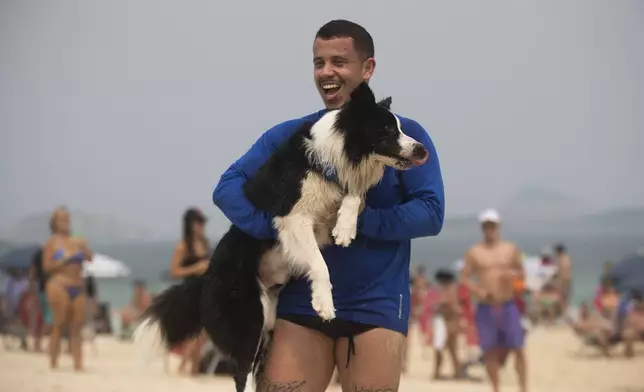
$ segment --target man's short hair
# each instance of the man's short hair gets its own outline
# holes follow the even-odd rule
[[[434,278],[438,283],[446,284],[450,284],[456,281],[456,277],[454,273],[450,270],[446,269],[440,269],[435,273]]]
[[[352,38],[354,47],[357,52],[366,59],[374,57],[375,53],[374,45],[372,37],[365,28],[358,24],[347,20],[337,19],[324,24],[317,32],[315,38],[326,40],[337,38]]]
[[[565,253],[566,252],[566,248],[564,244],[562,243],[557,243],[554,248],[556,253],[559,254]]]

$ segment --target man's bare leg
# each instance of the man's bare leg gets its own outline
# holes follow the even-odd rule
[[[441,378],[441,376],[440,372],[442,367],[443,357],[442,349],[435,348],[434,370],[433,377],[434,380],[437,380]]]
[[[333,356],[333,350],[334,344],[333,340],[319,332],[284,320],[277,319],[265,369],[256,388],[256,392],[270,392],[274,391],[291,392],[324,392],[329,384],[333,373],[335,364]]]
[[[519,384],[519,388],[520,392],[527,392],[527,368],[526,363],[525,352],[523,348],[521,348],[513,351],[516,353],[515,360],[515,368],[517,373]]]
[[[502,349],[491,349],[484,353],[484,362],[487,373],[493,388],[493,392],[499,392],[500,385],[499,373],[500,363],[502,356],[503,358],[504,350]]]
[[[378,328],[358,335],[354,337],[355,354],[351,353],[347,368],[347,355],[349,348],[349,339],[345,338],[338,339],[335,350],[335,356],[341,381],[343,392],[364,392],[368,391],[397,392],[399,388],[406,337],[399,332]]]
[[[461,366],[458,356],[458,333],[454,331],[450,331],[447,340],[446,347],[450,356],[455,379],[463,377]]]

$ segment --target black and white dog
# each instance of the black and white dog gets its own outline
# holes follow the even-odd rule
[[[329,111],[316,122],[305,124],[282,145],[244,186],[245,195],[257,208],[271,214],[278,236],[275,240],[257,240],[233,225],[219,242],[211,258],[210,266],[201,279],[171,287],[155,298],[146,314],[148,318],[137,329],[134,339],[143,344],[160,343],[171,346],[197,335],[204,328],[217,347],[237,364],[238,369],[234,377],[238,392],[244,391],[252,372],[256,379],[266,351],[270,331],[273,327],[279,289],[291,276],[307,276],[311,286],[313,308],[323,320],[332,320],[335,315],[329,272],[319,247],[333,242],[337,245],[348,246],[356,236],[358,215],[367,191],[379,182],[387,165],[402,170],[427,162],[428,153],[423,145],[402,132],[399,119],[390,111],[391,97],[377,103],[368,84],[363,83],[353,91],[349,102],[341,109]],[[258,279],[261,265],[263,280]]]

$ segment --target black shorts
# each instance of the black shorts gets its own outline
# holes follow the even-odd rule
[[[355,353],[355,346],[354,337],[368,331],[378,328],[377,326],[350,321],[336,318],[330,321],[325,321],[317,316],[313,316],[290,314],[278,316],[279,318],[307,328],[315,330],[334,340],[341,338],[347,338],[349,342],[347,356],[347,367],[348,367],[351,355]]]

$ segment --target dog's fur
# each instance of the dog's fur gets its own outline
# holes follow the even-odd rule
[[[363,83],[352,93],[350,101],[341,109],[328,112],[313,124],[305,124],[281,146],[244,186],[245,195],[259,209],[271,214],[278,239],[258,240],[233,225],[218,243],[206,273],[199,279],[171,287],[155,299],[147,314],[149,319],[140,326],[135,335],[138,341],[144,340],[142,331],[151,323],[155,324],[163,343],[170,346],[195,336],[204,328],[218,348],[236,362],[238,370],[234,378],[238,392],[243,392],[253,369],[256,379],[266,353],[269,334],[273,327],[279,289],[291,276],[308,276],[312,292],[312,306],[321,318],[331,321],[335,316],[329,273],[319,247],[331,243],[333,237],[337,245],[348,246],[356,236],[358,214],[367,191],[379,182],[387,165],[403,170],[427,160],[427,150],[418,142],[402,133],[399,119],[390,111],[391,97],[378,103],[367,84]],[[259,279],[260,265],[263,270],[263,281]]]

